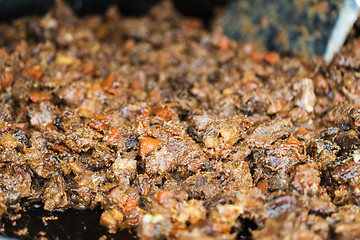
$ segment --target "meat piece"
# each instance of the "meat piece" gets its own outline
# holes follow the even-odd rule
[[[329,111],[328,111],[323,119],[324,123],[325,124],[329,126],[336,126],[340,127],[342,125],[349,125],[351,121],[355,121],[354,120],[350,120],[350,115],[351,111],[354,115],[353,106],[345,102],[341,103],[333,104],[329,109]]]
[[[118,157],[113,164],[110,169],[119,182],[120,182],[124,181],[124,177],[127,181],[133,180],[135,177],[137,168],[136,167],[136,160],[132,159]]]
[[[58,94],[60,98],[64,100],[69,106],[78,106],[83,100],[85,96],[86,92],[86,90],[83,82],[75,82],[77,83],[72,83],[72,84],[68,86],[64,86],[59,92]]]
[[[181,188],[188,192],[190,198],[201,199],[207,200],[208,201],[212,199],[216,195],[220,194],[225,186],[222,182],[220,173],[203,173],[205,174],[200,174],[192,176],[191,176],[184,181]]]
[[[207,156],[203,152],[199,146],[188,136],[181,137],[183,138],[175,137],[168,137],[166,141],[162,141],[159,145],[158,149],[151,152],[148,156],[144,156],[145,165],[147,174],[152,175],[158,174],[163,175],[169,172],[176,172],[181,175],[186,175],[190,172],[194,172],[200,169],[208,160]]]
[[[208,154],[215,157],[226,157],[232,149],[233,146],[240,140],[244,139],[246,135],[246,131],[252,124],[248,117],[240,116],[235,116],[224,118],[216,118],[214,119],[208,116],[198,116],[194,118],[195,132],[199,140],[203,142],[205,148]]]
[[[0,122],[5,121],[9,122],[10,121],[12,120],[11,109],[9,105],[2,103],[0,103]]]
[[[22,198],[31,196],[31,182],[32,184],[31,173],[24,167],[13,164],[4,167],[4,166],[0,168],[0,188],[2,193],[1,195],[3,199],[2,202],[8,205],[12,205],[16,206],[16,205]]]
[[[53,105],[45,102],[41,102],[40,105],[32,106],[34,107],[30,108],[28,114],[30,118],[30,121],[31,125],[39,127],[39,128],[53,122],[55,120],[56,112],[56,107]]]
[[[297,166],[292,184],[294,188],[302,193],[314,194],[318,192],[320,185],[320,172],[316,169],[314,164],[303,164],[305,165],[301,165]]]
[[[259,172],[263,172],[263,178],[269,180],[268,185],[269,189],[274,190],[280,189],[284,190],[289,186],[290,174],[294,169],[297,164],[307,161],[307,157],[305,154],[303,146],[299,146],[295,144],[289,144],[289,141],[281,141],[281,140],[272,145],[273,148],[269,149],[255,151],[253,154],[254,160],[252,163],[251,168],[255,168]],[[259,179],[255,177],[256,181]]]
[[[289,122],[283,121],[272,121],[270,122],[264,123],[260,125],[246,138],[246,142],[248,143],[251,148],[269,148],[271,145],[273,143],[280,138],[289,136],[290,133]]]
[[[332,171],[332,176],[334,180],[340,184],[344,184],[347,183],[350,188],[349,187],[350,192],[347,193],[352,195],[352,199],[355,203],[359,203],[360,201],[360,193],[359,195],[360,189],[359,187],[360,163],[354,160],[358,158],[355,155],[354,157],[349,159],[345,160],[343,164],[334,169],[333,173]]]
[[[50,211],[51,211],[57,208],[63,208],[67,206],[68,205],[68,201],[67,197],[68,197],[65,191],[66,187],[64,179],[61,176],[57,175],[50,179],[45,183],[45,188],[43,198],[44,196],[45,202],[44,209]]]
[[[357,148],[360,143],[359,142],[358,133],[354,130],[350,129],[352,130],[342,132],[337,135],[334,140],[337,144],[339,146],[344,150],[347,151]]]
[[[305,78],[294,85],[295,90],[299,92],[296,101],[295,99],[295,104],[301,108],[303,108],[308,112],[313,112],[315,103],[316,103],[316,96],[314,91],[314,87],[313,80],[309,79],[310,78]]]
[[[333,168],[337,166],[338,164],[336,160],[337,158],[336,154],[340,151],[340,147],[335,143],[330,141],[319,139],[314,139],[316,140],[312,140],[309,144],[308,151],[315,161],[316,162],[320,162],[324,165],[321,166],[326,166],[329,168]]]
[[[250,172],[250,168],[248,163],[244,161],[240,161],[239,165],[235,167],[230,164],[224,167],[228,166],[228,170],[229,168],[231,172],[230,182],[227,187],[227,189],[236,190],[242,190],[249,189],[254,186],[253,185],[253,181],[252,176]]]

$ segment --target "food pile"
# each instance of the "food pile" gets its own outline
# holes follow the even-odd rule
[[[142,17],[122,17],[113,7],[103,16],[76,17],[68,7],[59,2],[51,12],[43,17],[25,17],[10,24],[0,23],[0,182],[0,218],[7,218],[20,213],[25,202],[42,202],[45,210],[90,209],[100,207],[104,210],[98,222],[114,233],[120,228],[134,228],[140,239],[234,239],[244,237],[252,239],[360,239],[360,96],[360,42],[354,36],[331,63],[327,64],[320,58],[308,59],[257,50],[251,43],[242,45],[230,40],[215,29],[207,31],[199,19],[183,17],[174,10],[169,2],[164,1]]]

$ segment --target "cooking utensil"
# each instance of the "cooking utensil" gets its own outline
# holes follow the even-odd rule
[[[230,3],[214,25],[222,28],[225,34],[234,39],[243,42],[252,42],[259,48],[266,48],[267,50],[281,52],[294,52],[310,56],[319,55],[324,55],[325,61],[330,61],[335,53],[340,49],[358,17],[360,9],[360,0],[330,0],[326,1],[322,0],[307,1],[287,0],[238,0]]]

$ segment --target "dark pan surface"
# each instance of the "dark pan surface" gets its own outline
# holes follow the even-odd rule
[[[71,240],[84,239],[98,239],[103,236],[107,236],[103,239],[113,239],[126,240],[137,239],[135,234],[131,234],[130,230],[124,229],[126,230],[119,231],[115,234],[109,234],[106,228],[99,225],[99,221],[101,213],[101,209],[89,210],[79,210],[69,209],[63,212],[56,211],[50,212],[43,210],[42,207],[35,207],[35,205],[29,206],[21,213],[22,217],[15,221],[4,218],[1,221],[1,225],[5,231],[1,233],[0,238],[2,240],[1,235],[8,237],[20,239],[38,239],[43,236],[50,240],[51,239]],[[28,228],[28,235],[20,236],[16,233],[23,228]],[[43,221],[43,217],[52,217],[59,218],[56,220],[49,220]]]

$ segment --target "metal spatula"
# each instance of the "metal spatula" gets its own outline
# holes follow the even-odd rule
[[[224,12],[215,23],[216,26],[220,26],[229,37],[242,42],[252,42],[260,48],[265,48],[268,50],[282,52],[286,51],[301,53],[310,56],[319,55],[323,55],[326,61],[330,61],[335,53],[338,52],[357,19],[360,11],[360,0],[237,0],[228,4]]]
[[[360,10],[360,0],[345,0],[343,7],[340,9],[338,17],[329,39],[327,45],[324,55],[324,59],[327,61],[331,60],[334,54],[338,52],[345,41],[347,36],[354,25],[356,21],[359,16]]]

